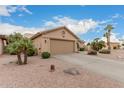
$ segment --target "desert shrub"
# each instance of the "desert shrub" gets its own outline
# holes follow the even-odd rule
[[[103,49],[99,51],[99,53],[106,54],[110,54],[110,50],[106,49]]]
[[[16,55],[16,53],[15,52],[11,52],[10,55]]]
[[[105,47],[105,42],[104,41],[99,39],[100,38],[98,38],[94,39],[91,43],[91,45],[90,45],[92,49],[98,51],[104,47]]]
[[[117,47],[113,47],[113,49],[117,49]]]
[[[85,49],[83,46],[81,49],[80,47],[80,51],[84,51]]]
[[[27,55],[30,56],[34,56],[36,53],[37,49],[35,48],[29,48],[27,51]]]
[[[121,45],[124,46],[124,44]]]
[[[42,58],[45,59],[50,58],[50,56],[51,56],[49,52],[43,52],[41,55]]]
[[[95,50],[88,50],[88,55],[97,55],[97,51]]]

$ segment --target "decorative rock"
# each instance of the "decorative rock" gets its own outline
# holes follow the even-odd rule
[[[72,75],[79,75],[80,74],[78,70],[75,68],[70,68],[65,70],[62,72]]]

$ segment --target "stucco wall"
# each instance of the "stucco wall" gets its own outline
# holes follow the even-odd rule
[[[77,38],[76,38],[70,33],[65,29],[58,29],[60,30],[56,30],[48,33],[40,36],[34,39],[33,42],[33,43],[38,50],[38,53],[44,52],[48,51],[46,52],[50,52],[50,39],[53,38],[59,39],[72,40],[76,43],[74,43],[75,45],[74,44],[75,49],[74,50],[75,52],[78,51],[77,46],[78,41]],[[40,47],[40,51],[39,49]]]
[[[0,39],[0,56],[3,52],[3,46],[2,39]]]
[[[42,47],[42,36],[40,36],[38,37],[33,40],[32,39],[33,43],[34,47],[35,45],[35,49],[36,47],[39,55],[40,54]]]
[[[50,52],[50,38],[48,38],[44,37],[43,39],[42,37],[42,48],[41,52]]]
[[[114,49],[115,46],[117,50],[118,48],[119,50],[119,43],[111,43],[110,45],[112,50],[113,49]],[[108,47],[106,43],[106,48],[108,48]]]
[[[72,40],[76,40],[76,38],[72,35],[65,29],[64,28],[62,29],[56,30],[46,34],[47,35],[43,35],[43,37],[54,38],[65,39]],[[65,33],[63,35],[63,30]],[[63,36],[64,36],[64,37],[63,38]]]
[[[65,29],[64,28],[62,29],[56,30],[52,32],[46,34],[41,37],[46,38],[55,38],[60,39],[71,40],[75,41],[75,46],[74,44],[75,48],[75,52],[78,51],[77,46],[78,40],[70,33]],[[50,46],[49,44],[47,48],[49,48],[45,50],[48,50],[50,51]],[[64,30],[64,35],[63,33]],[[50,43],[50,40],[49,41]]]

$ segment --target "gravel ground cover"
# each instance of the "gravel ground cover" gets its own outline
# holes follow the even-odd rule
[[[120,49],[118,50],[111,50],[111,54],[101,54],[99,53],[98,55],[99,57],[111,59],[116,60],[124,61],[124,50]]]
[[[41,58],[37,56],[31,57],[28,60],[28,64],[26,65],[22,65],[20,66],[14,63],[11,63],[3,64],[3,59],[4,58],[6,59],[6,62],[9,61],[10,57],[7,57],[6,56],[2,57],[0,57],[0,61],[2,64],[0,64],[0,87],[11,88],[104,88],[123,87],[124,85],[121,83],[106,77],[105,77],[82,68],[78,65],[71,64],[67,62],[63,62],[60,60],[54,58],[46,59],[41,59]],[[63,72],[63,70],[67,69],[70,68],[76,68],[79,70],[80,74],[81,75],[70,75]],[[51,64],[53,64],[55,65],[56,71],[54,72],[49,72],[49,69]],[[11,56],[11,59],[15,60],[15,56]]]

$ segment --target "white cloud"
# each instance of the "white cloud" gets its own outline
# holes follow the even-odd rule
[[[10,14],[7,8],[7,6],[5,6],[1,5],[0,8],[0,16],[10,16]]]
[[[25,12],[29,14],[32,14],[32,12],[25,7],[27,6],[20,6],[18,9],[23,12]]]
[[[82,34],[87,32],[91,30],[96,28],[98,25],[98,23],[92,19],[79,20],[73,19],[69,17],[61,17],[57,16],[52,18],[55,20],[51,21],[47,21],[44,23],[44,27],[48,28],[51,27],[51,28],[54,27],[62,26],[66,26],[75,33],[78,34]]]
[[[119,43],[120,42],[118,36],[117,38],[118,33],[111,33],[110,41],[113,42],[118,42]],[[107,42],[107,38],[106,37],[103,37],[100,39],[104,41]]]
[[[106,24],[113,21],[112,19],[109,19],[105,20],[99,21],[99,24]]]
[[[0,34],[10,34],[14,32],[26,33],[27,32],[34,33],[48,29],[49,29],[61,26],[66,26],[75,33],[78,34],[82,34],[87,32],[91,30],[96,28],[98,24],[97,23],[97,22],[91,19],[79,20],[74,19],[67,17],[60,17],[62,18],[58,17],[54,17],[53,19],[55,20],[51,21],[45,21],[43,25],[39,28],[29,28],[21,26],[14,25],[7,23],[1,23],[0,26],[1,31]]]
[[[122,39],[124,39],[124,35],[123,34]]]
[[[17,11],[24,12],[29,13],[27,14],[32,14],[32,12],[27,9],[26,6],[21,5],[23,6],[9,6],[3,5],[1,6],[0,7],[0,16],[11,16],[11,13],[13,13]]]
[[[13,13],[16,12],[16,11],[18,7],[14,6],[6,6],[9,13]]]
[[[117,13],[118,14],[113,15],[112,18],[119,18],[121,15]]]
[[[0,26],[0,30],[1,28],[0,33],[1,34],[3,34],[8,35],[13,33],[14,32],[18,32],[23,34],[26,33],[33,33],[33,34],[42,30],[45,30],[42,28],[27,28],[22,26],[12,25],[8,23],[1,23]]]
[[[24,16],[23,14],[20,14],[18,15],[19,17]]]
[[[101,25],[99,25],[100,23],[99,22],[92,19],[87,19],[81,20],[73,19],[69,17],[60,17],[56,16],[55,18],[54,16],[52,21],[44,21],[43,25],[41,27],[37,28],[31,28],[20,26],[14,25],[7,23],[1,23],[0,26],[0,30],[1,28],[0,34],[10,34],[14,32],[19,32],[23,34],[26,33],[31,33],[35,34],[37,32],[42,31],[44,30],[53,28],[61,26],[66,26],[72,31],[76,34],[83,34],[88,32],[89,31],[94,31],[98,32],[103,30],[103,28],[103,26],[98,29],[102,29],[102,30],[96,30],[96,28],[97,28]],[[112,33],[111,37],[111,41],[113,42],[117,42],[119,41],[117,37],[117,34],[116,33]],[[102,37],[102,40],[106,41],[106,38],[104,37]]]
[[[124,15],[116,13],[116,15],[115,13],[112,17],[112,19],[118,19],[116,18],[124,19]]]

